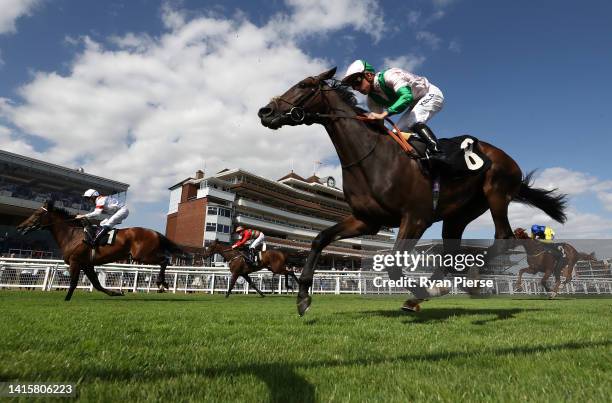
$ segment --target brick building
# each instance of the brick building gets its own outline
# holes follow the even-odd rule
[[[240,169],[225,170],[206,178],[203,171],[197,171],[195,177],[190,177],[170,187],[170,198],[167,218],[166,235],[178,243],[195,246],[201,246],[215,239],[225,242],[234,242],[233,231],[236,225],[242,225],[264,231],[267,245],[287,251],[290,255],[303,257],[310,249],[311,242],[320,231],[338,222],[351,213],[342,191],[336,187],[334,177],[320,178],[314,175],[306,179],[292,172],[277,180],[271,180]],[[358,268],[362,258],[376,251],[389,249],[393,246],[394,236],[390,229],[383,229],[377,235],[354,238],[335,242],[326,249],[320,261],[320,266],[343,268]]]

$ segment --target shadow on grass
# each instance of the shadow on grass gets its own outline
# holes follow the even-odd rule
[[[521,346],[471,351],[445,351],[417,354],[408,354],[389,357],[385,356],[375,359],[358,359],[342,361],[319,360],[301,363],[262,363],[246,365],[212,367],[213,368],[194,368],[188,371],[176,371],[171,369],[149,370],[144,374],[123,369],[113,369],[101,367],[91,369],[80,375],[86,379],[125,382],[131,380],[140,380],[144,377],[149,381],[158,379],[166,381],[170,378],[182,376],[186,374],[202,376],[208,378],[226,377],[232,379],[238,376],[254,376],[261,380],[266,386],[270,393],[270,401],[277,402],[295,401],[306,402],[316,402],[315,387],[299,372],[305,370],[377,365],[400,364],[408,365],[416,361],[423,361],[436,362],[446,360],[469,358],[475,354],[487,354],[497,357],[517,355],[529,356],[540,353],[550,353],[612,346],[612,341],[588,342],[580,341],[549,345]],[[51,369],[41,369],[38,375],[42,379],[55,379],[57,375],[56,371]],[[19,379],[19,373],[13,376],[9,375],[7,379]]]
[[[410,324],[420,324],[443,321],[454,317],[483,315],[494,315],[494,318],[473,321],[473,323],[480,325],[501,320],[515,319],[515,315],[525,312],[533,312],[542,311],[539,309],[519,308],[479,309],[453,308],[428,308],[418,313],[409,313],[399,310],[375,310],[356,312],[352,312],[348,315],[361,317],[366,316],[374,316],[394,318],[407,318],[403,323]],[[347,315],[347,313],[338,313],[338,315]]]

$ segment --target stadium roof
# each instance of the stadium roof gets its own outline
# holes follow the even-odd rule
[[[0,150],[0,175],[19,180],[21,179],[24,183],[36,179],[44,181],[54,179],[59,182],[68,183],[73,187],[77,186],[86,187],[93,187],[105,193],[118,193],[127,191],[129,184],[86,173],[81,169],[73,169],[2,150]]]

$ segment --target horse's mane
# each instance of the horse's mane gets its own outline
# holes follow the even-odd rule
[[[357,99],[354,94],[350,89],[350,87],[338,80],[334,79],[329,79],[331,80],[326,80],[326,84],[337,94],[338,94],[342,101],[353,110],[356,114],[360,115],[364,115],[368,112],[357,105]],[[363,123],[371,129],[375,131],[383,134],[387,134],[387,130],[386,130],[382,121],[363,121]]]
[[[56,207],[54,206],[51,210],[52,213],[55,213],[61,217],[69,226],[74,227],[81,227],[81,225],[79,221],[75,220],[73,220],[75,216],[70,213],[66,210],[62,208]],[[72,221],[67,221],[67,220],[71,220]]]

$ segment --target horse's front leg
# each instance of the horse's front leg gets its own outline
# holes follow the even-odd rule
[[[70,283],[69,288],[67,294],[65,298],[65,301],[70,301],[75,290],[78,284],[79,277],[80,273],[80,268],[79,264],[75,262],[71,262],[70,265],[69,269],[70,277]]]
[[[367,223],[351,215],[341,222],[320,232],[312,243],[311,249],[299,280],[299,292],[297,298],[298,312],[300,316],[304,315],[311,305],[311,298],[309,294],[309,290],[313,282],[315,267],[323,249],[331,243],[343,239],[350,238],[366,234],[374,234],[378,232],[380,225]]]
[[[560,286],[561,284],[561,277],[560,273],[556,273],[558,274],[555,274],[555,285],[552,292],[549,295],[549,299],[553,299],[558,295]]]
[[[519,270],[518,278],[515,287],[515,291],[521,291],[523,287],[522,283],[522,279],[523,273],[533,274],[537,271],[530,266],[527,267]]]
[[[238,277],[240,276],[237,274],[232,273],[232,275],[228,286],[228,290],[226,292],[225,296],[226,298],[230,296],[231,292],[234,287]]]
[[[99,280],[93,266],[88,267],[84,268],[84,272],[95,289],[104,293],[110,296],[122,296],[125,295],[121,292],[114,291],[103,287],[99,281]]]
[[[414,218],[410,215],[406,215],[402,219],[396,241],[392,253],[395,256],[399,251],[400,255],[412,252],[416,244],[421,237],[424,231],[428,228],[429,224],[426,220]],[[414,296],[406,300],[401,310],[416,312],[420,311],[420,302],[428,298],[441,295],[443,291],[435,287],[426,288],[420,286],[406,287]],[[395,265],[387,268],[390,280],[400,280],[403,274],[402,266]]]
[[[548,270],[546,270],[541,280],[541,284],[545,290],[546,292],[550,292],[550,288],[548,286],[547,282],[552,273],[552,269]]]

